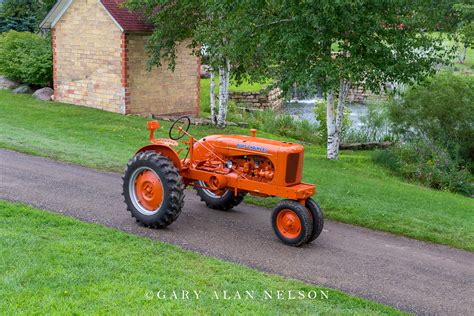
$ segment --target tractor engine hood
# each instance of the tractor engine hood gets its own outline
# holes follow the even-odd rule
[[[215,150],[219,154],[226,156],[257,155],[267,156],[271,159],[272,156],[278,155],[278,153],[302,153],[304,150],[304,146],[290,142],[280,141],[248,136],[236,135],[212,135],[199,140],[202,142]],[[199,143],[197,143],[195,147],[199,147]]]

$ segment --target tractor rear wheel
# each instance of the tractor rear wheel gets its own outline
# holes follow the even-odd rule
[[[159,228],[165,227],[171,224],[180,215],[184,202],[184,185],[182,179],[173,163],[166,157],[153,151],[145,151],[137,154],[128,162],[123,179],[123,193],[127,209],[136,220],[148,227]]]
[[[295,200],[282,200],[274,207],[272,214],[272,225],[276,235],[282,242],[288,245],[297,247],[307,242],[311,236],[313,229],[313,220],[310,214],[306,208]]]
[[[306,207],[309,211],[311,215],[313,222],[313,230],[311,235],[307,242],[308,243],[310,243],[316,239],[321,233],[323,229],[324,224],[324,220],[322,210],[320,207],[317,202],[315,202],[312,198],[308,198],[305,205]]]
[[[239,192],[236,197],[232,191],[233,190],[227,189],[215,191],[206,188],[209,186],[203,181],[200,180],[195,182],[197,186],[195,188],[199,197],[201,198],[201,201],[205,202],[208,207],[213,209],[225,211],[229,210],[236,206],[242,202],[245,194]]]

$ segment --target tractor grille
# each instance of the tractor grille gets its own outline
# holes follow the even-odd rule
[[[300,153],[292,153],[288,155],[287,165],[286,176],[285,181],[286,179],[286,183],[291,183],[296,181],[298,170],[300,155]]]

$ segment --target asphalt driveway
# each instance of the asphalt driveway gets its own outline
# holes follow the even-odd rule
[[[400,309],[421,314],[471,314],[474,310],[474,253],[422,242],[327,220],[323,234],[313,243],[301,248],[293,248],[281,244],[274,235],[271,227],[269,210],[243,204],[230,212],[220,212],[206,208],[193,191],[186,191],[185,207],[179,219],[166,229],[159,230],[142,227],[128,214],[121,195],[121,174],[100,172],[82,167],[0,149],[0,199],[24,202],[34,206],[75,217],[82,220],[104,224],[131,233],[175,244],[200,253],[235,262],[261,270],[303,280],[307,282],[327,286],[393,306]]]

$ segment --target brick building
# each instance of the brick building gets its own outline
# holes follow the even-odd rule
[[[59,0],[41,24],[42,29],[52,29],[55,100],[126,114],[132,113],[141,114],[153,113],[157,115],[174,114],[186,114],[197,115],[199,111],[199,73],[200,63],[198,58],[191,55],[191,51],[182,44],[178,51],[177,64],[174,73],[165,66],[147,72],[146,65],[148,58],[145,45],[152,31],[153,26],[145,21],[141,15],[120,7],[121,0]]]

